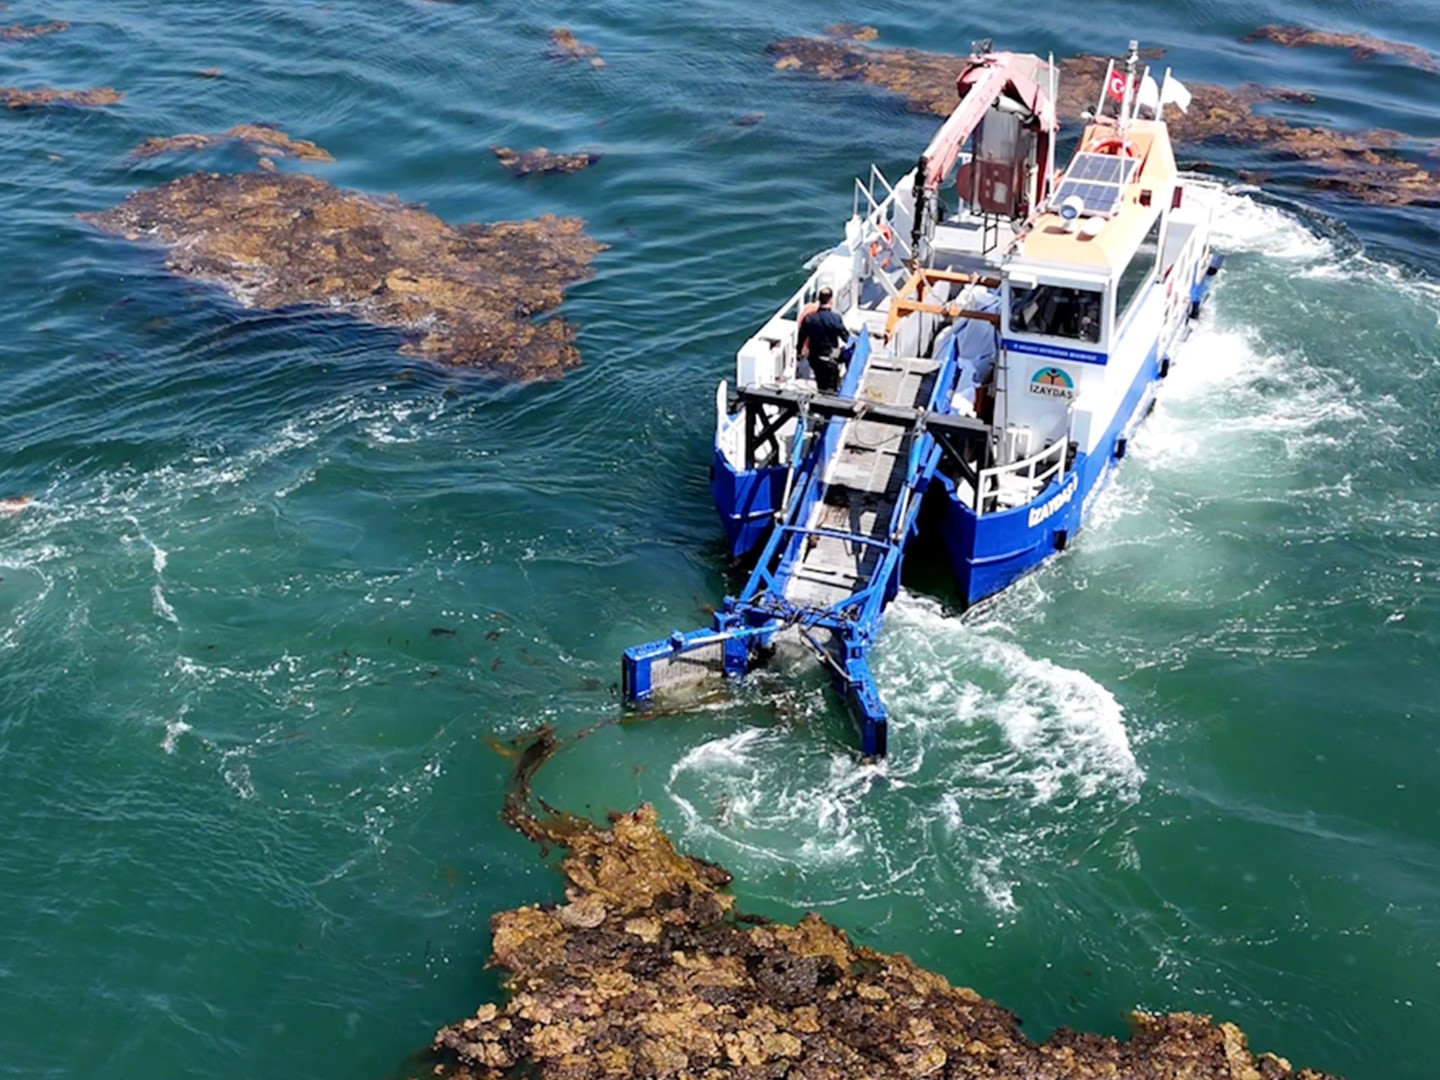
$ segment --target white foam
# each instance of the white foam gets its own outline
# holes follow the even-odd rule
[[[884,648],[879,665],[882,695],[892,711],[893,740],[991,742],[984,729],[994,727],[1004,744],[972,755],[967,765],[973,778],[1001,787],[1006,795],[1041,805],[1063,799],[1088,799],[1103,791],[1132,796],[1144,777],[1130,746],[1121,707],[1109,691],[1085,673],[1061,666],[1046,658],[1032,656],[996,623],[963,623],[948,615],[935,601],[902,593],[887,616]]]
[[[161,585],[157,582],[152,587],[151,593],[152,597],[152,609],[156,616],[172,623],[178,624],[179,620],[173,608],[166,598]]]
[[[161,744],[162,750],[168,755],[174,755],[179,738],[192,730],[192,726],[186,722],[183,718],[187,711],[187,707],[182,705],[179,716],[166,724],[164,738]]]
[[[891,756],[880,762],[862,762],[848,745],[826,744],[815,720],[827,708],[812,689],[788,704],[797,717],[791,727],[746,727],[694,746],[673,766],[665,789],[680,815],[682,842],[723,861],[742,861],[751,890],[763,895],[772,879],[786,902],[823,906],[859,897],[904,894],[929,897],[938,909],[951,911],[974,903],[1003,914],[1022,906],[1016,889],[1026,880],[1025,866],[1053,861],[1095,832],[1097,816],[1133,801],[1144,776],[1130,747],[1122,711],[1113,696],[1088,675],[1030,655],[1010,638],[1014,607],[967,623],[948,616],[934,602],[902,594],[890,611],[876,673],[891,716]],[[1017,616],[1044,606],[1044,591],[1023,583]]]
[[[1241,188],[1220,192],[1215,203],[1211,239],[1215,250],[1229,254],[1254,253],[1278,260],[1311,262],[1331,258],[1335,251],[1333,242],[1317,233],[1294,215],[1275,206],[1256,201]]]

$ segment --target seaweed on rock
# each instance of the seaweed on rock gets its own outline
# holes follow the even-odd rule
[[[581,219],[543,216],[533,220],[452,226],[414,205],[337,188],[308,175],[261,173],[230,175],[199,173],[132,194],[111,210],[82,216],[99,228],[134,241],[156,242],[169,248],[167,267],[179,275],[219,283],[246,305],[271,309],[306,304],[348,312],[361,320],[402,331],[408,339],[402,351],[455,365],[473,366],[524,379],[555,377],[580,363],[572,327],[561,319],[534,320],[560,304],[564,287],[590,275],[589,263],[604,246],[586,235]]]
[[[1397,149],[1406,137],[1403,133],[1383,130],[1340,132],[1313,126],[1302,126],[1256,110],[1270,101],[1304,102],[1306,95],[1297,91],[1246,84],[1233,89],[1205,83],[1186,83],[1193,96],[1188,112],[1167,116],[1172,135],[1181,142],[1199,144],[1210,142],[1261,147],[1310,166],[1316,174],[1311,183],[1318,187],[1339,190],[1369,203],[1440,205],[1440,174],[1398,155]],[[834,37],[789,37],[774,42],[766,48],[777,70],[797,70],[824,80],[860,80],[904,97],[912,111],[948,116],[956,103],[955,81],[963,60],[957,56],[910,49],[873,48]],[[1087,55],[1060,60],[1060,99],[1057,104],[1061,119],[1075,119],[1096,101],[1108,62],[1105,57]]]
[[[165,137],[153,137],[145,140],[130,153],[135,157],[146,158],[169,153],[204,150],[232,143],[240,143],[261,157],[291,157],[302,160],[327,163],[335,161],[331,154],[313,142],[293,137],[277,127],[260,123],[247,123],[237,125],[220,134],[188,133]]]
[[[482,1005],[474,1015],[437,1033],[437,1074],[460,1080],[496,1080],[518,1074],[546,1080],[607,1080],[611,1078],[862,1080],[893,1077],[982,1080],[1327,1080],[1270,1054],[1253,1055],[1238,1027],[1190,1014],[1133,1016],[1133,1038],[1123,1041],[1061,1029],[1039,1045],[1025,1038],[1012,1012],[906,959],[855,945],[846,934],[813,913],[786,927],[736,913],[725,869],[676,851],[650,806],[612,817],[608,830],[530,802],[530,780],[559,744],[547,729],[520,753],[503,817],[534,841],[564,847],[565,903],[527,906],[492,917],[493,965],[505,969],[506,1003]]]
[[[45,87],[28,90],[0,86],[0,103],[10,109],[22,109],[61,106],[102,107],[118,103],[125,96],[121,92],[109,87],[82,89],[60,89]]]

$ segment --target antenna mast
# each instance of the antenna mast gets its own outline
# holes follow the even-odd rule
[[[1127,132],[1134,106],[1134,100],[1138,90],[1137,77],[1139,58],[1138,40],[1131,39],[1128,44],[1128,55],[1125,62],[1127,75],[1125,91],[1119,110],[1118,123],[1118,133],[1123,138]]]

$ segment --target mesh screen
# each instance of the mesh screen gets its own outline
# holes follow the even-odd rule
[[[657,658],[651,662],[651,687],[655,692],[689,687],[710,679],[724,677],[724,641],[718,641],[686,652]]]

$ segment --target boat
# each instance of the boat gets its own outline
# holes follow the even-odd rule
[[[623,698],[637,705],[715,678],[739,678],[789,645],[811,652],[831,671],[858,724],[863,754],[886,753],[889,720],[867,662],[888,603],[897,594],[906,547],[922,532],[939,539],[963,609],[991,598],[1068,546],[1129,447],[1200,312],[1222,260],[1210,250],[1210,227],[1219,185],[1179,173],[1163,113],[1188,105],[1189,91],[1167,71],[1159,81],[1141,64],[1136,41],[1124,59],[1112,62],[1066,168],[1057,171],[1057,72],[1053,61],[978,44],[957,75],[958,104],[911,171],[892,185],[876,166],[857,182],[843,240],[811,261],[809,278],[737,352],[734,383],[719,384],[711,488],[732,557],[754,564],[742,593],[725,599],[710,626],[627,649],[622,664]],[[848,334],[843,381],[824,390],[801,345],[814,337],[800,326],[826,295]]]

